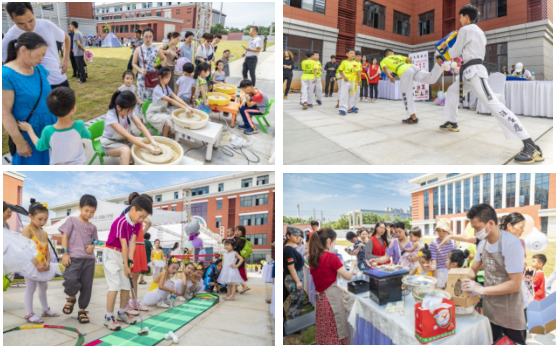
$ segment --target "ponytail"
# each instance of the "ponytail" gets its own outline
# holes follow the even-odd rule
[[[25,47],[29,50],[35,50],[44,47],[48,46],[46,42],[43,37],[33,32],[26,32],[19,36],[18,40],[13,40],[8,43],[8,49],[7,58],[5,62],[6,64],[16,59],[18,54],[21,47]]]
[[[130,91],[116,91],[112,96],[109,106],[109,110],[116,109],[117,105],[123,110],[134,109],[136,105],[137,101],[136,96]]]
[[[310,239],[308,248],[309,252],[309,264],[311,268],[319,268],[319,260],[322,254],[326,251],[327,240],[330,239],[332,243],[336,238],[336,233],[333,229],[329,228],[323,228],[313,233]]]
[[[194,74],[194,79],[198,79],[202,71],[210,71],[211,69],[211,64],[210,64],[206,62],[202,62],[197,65]]]
[[[166,66],[159,65],[159,66],[154,67],[158,70],[158,74],[159,78],[163,78],[167,76],[168,75],[172,74],[172,72],[170,68]]]

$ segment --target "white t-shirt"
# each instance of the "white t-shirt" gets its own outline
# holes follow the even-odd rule
[[[102,137],[110,139],[112,138],[116,132],[111,125],[114,124],[119,123],[124,129],[128,130],[133,122],[133,118],[136,117],[134,112],[126,118],[122,118],[117,115],[116,109],[110,109],[105,116],[104,123],[105,121],[104,130]]]
[[[502,231],[502,254],[505,260],[505,269],[508,274],[523,273],[524,265],[524,249],[518,238],[507,232]],[[477,247],[477,251],[473,261],[481,261],[481,253],[486,251],[490,253],[497,253],[499,241],[494,244],[487,243],[487,240],[482,240]],[[490,265],[484,265],[485,271],[490,272]]]
[[[66,35],[64,31],[48,20],[36,19],[36,24],[33,32],[42,36],[48,44],[47,52],[41,64],[51,73],[47,78],[50,85],[57,85],[61,84],[67,80],[66,76],[61,73],[60,64],[60,60],[58,52],[57,42],[65,42]],[[7,62],[8,44],[11,40],[16,40],[19,36],[26,32],[13,25],[2,40],[2,62]]]
[[[253,38],[252,39],[247,47],[251,49],[261,48],[262,46],[262,41],[261,37],[257,36]],[[246,51],[245,57],[259,56],[259,52]]]
[[[170,97],[173,93],[172,89],[167,85],[166,90],[165,90],[159,85],[154,88],[153,95],[152,103],[155,104],[161,99],[165,96]]]
[[[181,76],[175,83],[179,86],[177,95],[180,97],[184,97],[187,99],[191,98],[192,94],[192,88],[195,88],[195,82],[196,82],[192,77],[188,76]]]
[[[135,94],[136,92],[136,86],[134,85],[129,86],[131,87],[125,87],[127,86],[123,85],[117,89],[122,92],[127,91],[129,91]]]
[[[214,49],[212,45],[210,43],[209,48],[205,48],[205,44],[201,44],[198,48],[197,52],[196,53],[196,58],[200,57],[206,59],[204,60],[209,60],[209,57],[213,55],[214,57]]]

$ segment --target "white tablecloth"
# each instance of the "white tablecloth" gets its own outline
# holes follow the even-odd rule
[[[310,273],[310,271],[309,267],[305,265],[303,268],[303,288],[304,290],[307,294],[312,305],[313,306],[315,307],[315,289],[312,277]]]
[[[273,264],[271,263],[267,263],[263,266],[262,275],[262,279],[267,283],[271,283],[273,282],[272,275]]]
[[[379,80],[378,91],[378,96],[380,99],[401,100],[401,96],[400,81],[396,80],[394,84],[389,80]]]
[[[342,280],[337,283],[344,293],[344,301],[346,310],[349,314],[349,318],[358,316],[370,323],[383,334],[389,337],[395,344],[402,345],[416,345],[421,343],[415,338],[415,326],[414,307],[415,301],[412,295],[406,296],[405,303],[405,312],[403,316],[398,313],[385,313],[385,306],[379,306],[368,297],[364,297],[367,292],[356,295],[347,290],[347,282]],[[456,334],[430,343],[437,345],[488,345],[492,344],[492,336],[489,319],[483,315],[476,318],[472,315],[466,316],[456,316]],[[348,340],[352,340],[351,336]]]
[[[272,295],[270,310],[270,312],[273,316],[274,319],[275,317],[275,290],[276,286],[273,286]]]

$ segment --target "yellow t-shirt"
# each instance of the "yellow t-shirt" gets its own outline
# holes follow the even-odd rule
[[[301,68],[303,72],[303,74],[301,78],[303,80],[313,80],[314,78],[314,73],[313,71],[315,67],[316,63],[316,61],[309,59],[305,60],[301,63]]]
[[[433,275],[431,271],[426,272],[428,273],[423,274],[421,271],[421,267],[419,266],[416,274],[419,275],[431,276],[432,277]]]
[[[343,71],[345,75],[349,81],[356,81],[357,77],[358,66],[359,62],[353,61],[343,60],[338,69],[337,72]]]
[[[406,64],[406,59],[408,58],[400,55],[393,55],[385,58],[380,62],[380,66],[383,72],[384,67],[387,66],[389,71],[396,73],[400,77],[408,68],[412,66],[412,64]]]
[[[320,61],[316,61],[315,63],[316,73],[318,78],[320,78],[322,74],[322,66]]]

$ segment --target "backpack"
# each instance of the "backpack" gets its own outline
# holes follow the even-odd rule
[[[245,242],[245,244],[243,248],[240,253],[241,256],[245,259],[247,259],[252,253],[252,243],[245,238],[246,237],[241,237]]]

